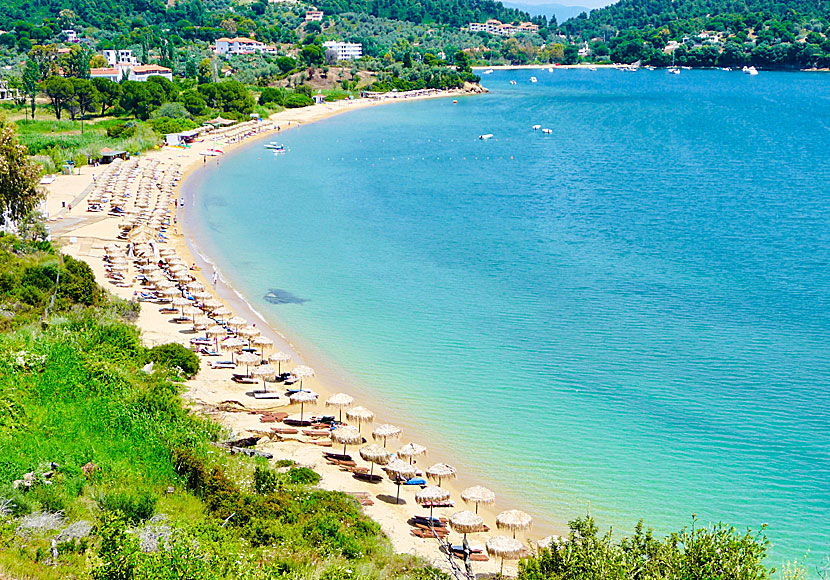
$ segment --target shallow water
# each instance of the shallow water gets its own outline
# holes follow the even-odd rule
[[[353,112],[281,135],[290,152],[274,157],[257,143],[193,178],[190,187],[197,191],[188,226],[227,277],[262,311],[305,339],[349,372],[393,415],[405,416],[444,445],[461,469],[488,474],[482,483],[516,491],[515,497],[540,518],[562,522],[590,510],[602,525],[628,532],[639,518],[664,533],[688,524],[693,511],[704,522],[723,520],[741,527],[769,524],[773,565],[809,554],[813,567],[830,551],[830,358],[827,351],[830,334],[830,75],[765,72],[756,77],[719,71],[641,72],[499,71],[483,79],[491,94],[467,98],[403,103]],[[549,136],[530,129],[535,123],[554,130]]]

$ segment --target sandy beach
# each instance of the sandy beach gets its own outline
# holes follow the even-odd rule
[[[258,436],[257,450],[272,453],[275,459],[289,458],[320,473],[322,488],[363,494],[372,500],[363,509],[379,523],[398,552],[417,554],[446,570],[448,557],[440,552],[438,541],[415,537],[406,521],[413,515],[428,515],[428,511],[414,502],[417,486],[401,486],[401,504],[395,504],[396,486],[388,479],[372,484],[357,480],[352,473],[326,461],[320,443],[329,439],[325,436],[275,433],[272,428],[283,424],[263,421],[270,412],[283,411],[298,419],[300,408],[282,394],[275,398],[257,399],[252,396],[252,386],[232,382],[233,369],[215,369],[210,366],[212,357],[202,356],[202,371],[187,384],[186,398],[197,412],[205,413],[228,428],[230,438]],[[111,259],[104,259],[116,243],[124,251],[129,242],[119,238],[123,216],[87,211],[87,199],[103,179],[111,179],[106,166],[82,168],[79,175],[59,176],[48,186],[49,228],[64,253],[88,262],[102,285],[117,296],[133,300],[142,289],[136,278],[142,273],[131,263],[120,282],[112,278]],[[203,153],[214,145],[214,137],[208,137],[186,149],[165,147],[133,158],[131,178],[120,185],[136,203],[142,186],[149,206],[176,216],[183,181],[204,164],[215,163],[222,157],[206,157]],[[269,326],[233,289],[221,281],[214,287],[210,266],[192,252],[182,228],[174,219],[165,229],[166,240],[158,246],[196,268],[187,272],[237,317],[241,317],[274,343],[264,354],[281,351],[291,355],[291,361],[282,365],[282,370],[313,364],[283,332]],[[345,101],[280,112],[260,124],[251,124],[245,134],[218,143],[226,152],[255,140],[277,136],[276,126],[283,131],[348,111],[403,100],[387,99]],[[178,324],[154,302],[143,302],[137,323],[147,346],[175,341],[191,348],[191,339],[205,333],[192,330],[192,325]],[[317,403],[304,405],[305,416],[338,415],[338,409],[324,406],[323,402],[339,389],[319,377],[309,377],[304,385],[320,394]],[[472,546],[483,548],[486,539],[496,534],[495,514],[513,506],[498,502],[493,506],[481,506],[479,510],[491,532],[468,535]],[[441,482],[451,493],[454,507],[435,509],[435,516],[447,516],[464,509],[476,509],[460,500],[461,488],[481,482],[463,480]],[[492,557],[489,562],[474,562],[475,573],[498,572],[500,561]],[[405,431],[401,440],[389,440],[390,451],[410,441],[422,443],[417,434]],[[361,425],[364,437],[372,444],[371,430],[387,420],[380,414],[372,422]],[[148,184],[173,181],[173,174],[181,177],[171,186],[168,198]],[[439,460],[440,451],[416,458],[421,470]],[[532,530],[516,534],[523,541],[540,538],[542,533]],[[361,467],[370,465],[360,459],[357,444],[347,450]],[[454,97],[469,93],[458,91],[411,98]],[[516,563],[505,562],[505,573],[516,574]],[[354,403],[376,410],[371,401],[357,399]],[[282,393],[283,385],[272,384],[269,389]],[[452,542],[459,545],[462,536],[452,533]],[[337,446],[329,451],[343,452]]]

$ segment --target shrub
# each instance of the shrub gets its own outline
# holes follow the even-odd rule
[[[134,136],[137,130],[137,124],[134,120],[121,123],[117,123],[106,129],[107,135],[112,138],[128,138]]]
[[[299,484],[316,485],[321,479],[319,474],[308,468],[304,467],[292,467],[286,474],[289,481],[294,484]]]
[[[254,489],[261,494],[267,494],[272,492],[276,489],[278,480],[277,473],[270,469],[257,466],[254,473]]]
[[[155,132],[159,134],[177,133],[183,131],[195,128],[199,125],[192,120],[185,118],[158,117],[150,120],[149,123]]]
[[[259,101],[259,105],[266,105],[270,104],[283,105],[284,99],[286,94],[285,89],[269,87],[262,90],[260,94]]]
[[[150,114],[151,119],[165,118],[178,119],[189,119],[191,115],[183,103],[176,102],[166,102]]]
[[[130,522],[134,524],[151,518],[155,512],[157,497],[149,492],[145,490],[134,493],[130,492],[110,492],[103,496],[98,503],[103,510],[111,512],[120,512]]]
[[[148,352],[148,360],[172,369],[179,368],[187,378],[190,378],[199,372],[200,362],[197,355],[185,347],[177,343],[168,343],[151,348]]]
[[[284,99],[283,105],[287,108],[299,108],[313,105],[314,103],[313,99],[309,96],[298,93],[288,93]]]

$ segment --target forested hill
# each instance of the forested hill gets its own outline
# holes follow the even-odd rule
[[[602,9],[593,10],[588,17],[579,17],[568,20],[561,26],[566,32],[586,38],[607,36],[626,31],[667,28],[673,34],[678,32],[691,33],[703,30],[730,31],[736,34],[744,30],[751,32],[761,24],[779,22],[793,33],[797,32],[794,27],[815,23],[824,28],[830,16],[830,3],[820,0],[622,0]]]
[[[528,13],[512,8],[507,8],[500,2],[492,0],[318,0],[316,6],[327,13],[338,13],[351,12],[367,14],[379,17],[422,23],[446,24],[457,27],[465,26],[471,22],[483,22],[491,17],[504,22],[533,21],[540,25],[545,25],[545,17],[531,17]]]

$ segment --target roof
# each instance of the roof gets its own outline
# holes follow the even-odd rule
[[[221,37],[216,40],[216,42],[231,42],[233,41],[229,38],[225,37]]]
[[[233,39],[232,38],[232,42],[242,42],[246,43],[263,44],[259,42],[250,38],[244,37],[237,37]]]
[[[120,70],[116,68],[90,68],[90,76],[104,76],[121,75]]]
[[[150,64],[152,65],[140,65],[136,66],[131,69],[133,73],[145,73],[152,72],[169,73],[173,71],[166,67]]]

